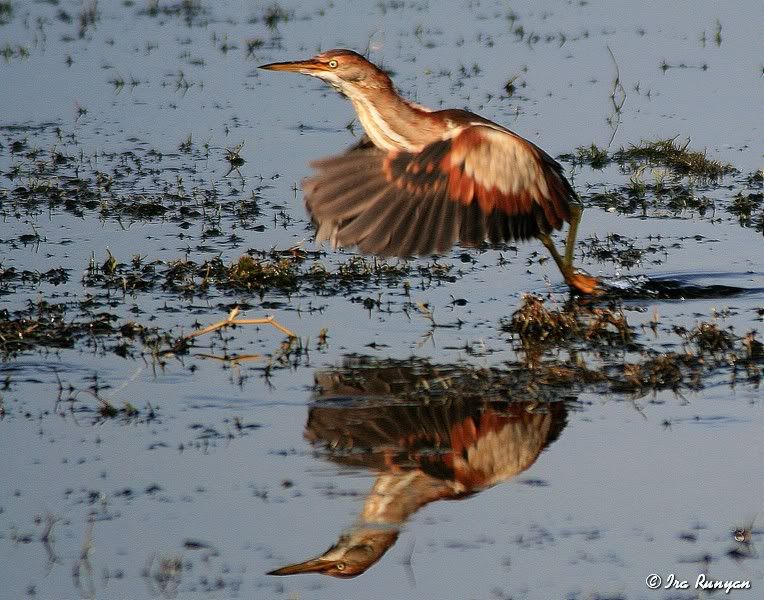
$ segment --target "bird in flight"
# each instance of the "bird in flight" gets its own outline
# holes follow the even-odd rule
[[[354,51],[336,48],[306,60],[261,65],[266,70],[295,72],[317,77],[330,84],[351,101],[367,137],[344,153],[311,163],[317,172],[303,182],[306,207],[317,227],[317,241],[330,241],[334,247],[357,246],[362,253],[398,257],[444,253],[457,242],[472,247],[487,240],[493,244],[537,238],[546,246],[568,285],[581,294],[596,294],[600,289],[598,279],[574,268],[573,260],[576,232],[583,206],[558,163],[536,145],[504,127],[468,111],[456,109],[434,111],[411,102],[398,95],[388,74]],[[570,223],[564,256],[559,253],[550,235],[566,222]]]

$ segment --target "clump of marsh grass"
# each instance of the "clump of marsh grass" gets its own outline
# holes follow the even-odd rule
[[[688,150],[689,140],[683,144],[678,143],[676,138],[651,141],[643,141],[636,145],[632,145],[627,148],[623,147],[612,155],[612,160],[620,164],[641,164],[653,167],[664,167],[677,174],[713,179],[735,172],[735,168],[732,165],[708,158],[705,152]]]

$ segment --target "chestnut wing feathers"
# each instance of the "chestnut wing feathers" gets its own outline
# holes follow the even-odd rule
[[[317,240],[330,240],[334,246],[357,246],[362,252],[390,256],[422,255],[446,252],[457,240],[465,245],[478,245],[487,240],[492,243],[526,239],[561,227],[569,218],[569,203],[577,198],[562,173],[560,165],[533,144],[509,132],[480,125],[465,128],[453,137],[432,143],[418,153],[390,153],[362,143],[343,154],[311,163],[318,173],[304,181],[306,207],[318,227]]]

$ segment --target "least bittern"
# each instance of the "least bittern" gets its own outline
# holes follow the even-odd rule
[[[475,394],[473,373],[392,366],[377,369],[359,365],[345,369],[318,371],[315,378],[321,389],[317,402],[310,409],[305,436],[324,457],[342,466],[376,471],[376,478],[354,525],[341,533],[336,543],[321,555],[271,571],[271,575],[317,573],[344,578],[360,575],[376,563],[396,542],[400,533],[414,513],[431,502],[466,498],[518,476],[532,465],[546,447],[557,439],[568,421],[564,402],[513,401],[504,386],[499,393]],[[445,379],[451,383],[448,398],[419,403],[412,398],[426,381],[436,389]],[[518,385],[518,394],[527,399],[528,390],[525,383]],[[460,385],[466,385],[465,393],[460,392]]]
[[[573,256],[577,229],[582,209],[579,199],[563,173],[561,165],[533,143],[503,127],[473,113],[455,109],[432,111],[404,99],[397,93],[388,74],[351,50],[338,49],[324,52],[308,60],[265,64],[262,69],[296,72],[321,78],[351,100],[368,139],[345,153],[311,163],[318,173],[304,182],[305,204],[317,226],[317,241],[329,240],[334,246],[357,246],[362,252],[384,256],[410,256],[445,252],[456,242],[476,246],[487,240],[494,244],[538,237],[549,251],[569,286],[586,295],[598,291],[598,279],[573,268]],[[562,227],[564,222],[570,223],[564,255],[559,254],[549,234]]]

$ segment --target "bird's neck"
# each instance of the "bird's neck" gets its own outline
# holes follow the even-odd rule
[[[418,152],[426,145],[443,137],[446,127],[432,112],[400,97],[392,87],[381,87],[361,92],[353,89],[345,93],[352,102],[362,126],[374,145],[384,150],[395,151]]]
[[[358,523],[365,525],[374,525],[402,526],[409,517],[421,507],[431,502],[445,498],[452,498],[464,493],[465,489],[457,482],[435,478],[417,469],[410,471],[395,473],[383,473],[378,476],[372,490],[367,497]]]

